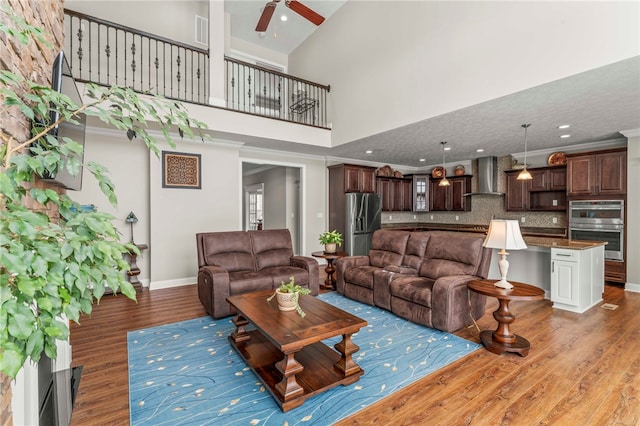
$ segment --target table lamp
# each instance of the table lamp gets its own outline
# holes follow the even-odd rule
[[[498,263],[501,279],[493,284],[497,287],[508,289],[512,289],[513,285],[506,280],[509,264],[506,258],[508,254],[505,250],[518,250],[527,248],[520,231],[519,225],[517,220],[491,220],[488,232],[483,245],[484,247],[500,249],[498,253],[501,257]]]
[[[131,211],[127,217],[125,218],[125,222],[130,224],[131,239],[130,242],[134,244],[133,229],[133,224],[137,223],[138,219],[135,214]]]

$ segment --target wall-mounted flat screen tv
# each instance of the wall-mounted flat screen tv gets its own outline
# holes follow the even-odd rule
[[[59,52],[54,62],[52,76],[52,88],[57,91],[68,96],[76,105],[82,106],[83,102],[67,61],[63,52]],[[62,144],[62,138],[67,137],[80,144],[84,148],[85,141],[86,119],[86,115],[82,114],[76,118],[77,123],[72,123],[64,121],[51,130],[50,135],[55,136]],[[84,158],[84,149],[81,155],[74,154],[81,165],[79,172],[74,176],[65,168],[60,169],[55,172],[42,177],[45,180],[53,184],[61,186],[71,190],[80,190],[82,187],[82,166]],[[59,114],[56,110],[51,110],[50,115],[50,122],[53,123],[59,119]]]

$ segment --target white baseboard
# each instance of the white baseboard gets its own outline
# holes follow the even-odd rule
[[[151,282],[148,284],[149,290],[155,290],[167,288],[177,287],[187,285],[195,284],[197,281],[197,277],[193,277],[181,278],[177,279]]]
[[[640,284],[628,283],[626,283],[625,286],[625,291],[633,292],[637,292],[640,293]]]

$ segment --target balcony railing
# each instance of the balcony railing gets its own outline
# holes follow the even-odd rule
[[[326,128],[328,124],[327,111],[327,95],[330,91],[330,87],[287,75],[283,73],[227,57],[225,61],[226,67],[226,94],[227,108],[239,111],[320,127]]]
[[[70,10],[65,9],[65,50],[70,67],[76,80],[109,86],[116,85],[129,87],[139,92],[148,92],[161,95],[167,98],[209,106],[209,51]],[[226,108],[240,112],[324,128],[328,128],[327,97],[330,87],[287,75],[277,71],[225,57],[224,79]]]

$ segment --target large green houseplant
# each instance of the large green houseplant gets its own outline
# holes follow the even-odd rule
[[[120,237],[113,223],[114,217],[103,212],[83,212],[70,197],[50,189],[42,189],[32,185],[36,177],[65,168],[72,174],[78,174],[81,165],[68,155],[81,152],[82,146],[70,139],[59,140],[49,135],[50,129],[63,121],[74,122],[80,113],[95,117],[124,132],[133,131],[156,155],[160,151],[148,130],[151,121],[161,130],[167,143],[174,148],[170,132],[176,131],[194,138],[193,127],[199,130],[205,127],[203,123],[190,119],[183,105],[151,95],[142,96],[127,88],[86,85],[86,95],[91,101],[81,106],[75,105],[68,97],[18,74],[3,70],[0,74],[0,118],[34,124],[30,135],[21,141],[3,124],[0,128],[0,330],[0,373],[14,378],[27,360],[37,361],[44,351],[51,359],[56,359],[56,340],[67,340],[70,331],[61,317],[77,322],[81,313],[90,313],[94,302],[103,296],[106,286],[135,300],[135,290],[122,273],[129,268],[122,255],[136,249],[133,245],[120,242]],[[0,33],[20,44],[36,43],[48,44],[43,32],[3,6],[0,10]],[[103,166],[91,162],[84,165],[95,177],[100,188],[111,204],[117,203],[114,187]],[[28,209],[24,203],[29,197],[47,209],[59,212],[60,221],[53,221],[45,214]],[[59,111],[59,120],[53,123],[49,120],[49,109]]]

